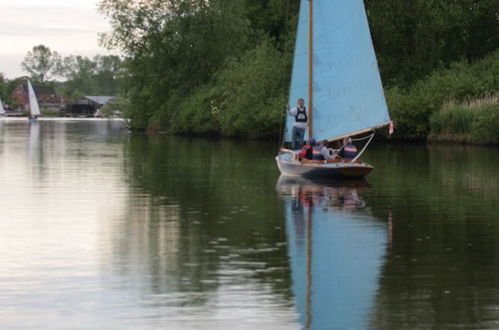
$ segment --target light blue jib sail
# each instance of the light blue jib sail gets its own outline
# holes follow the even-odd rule
[[[364,130],[388,124],[390,120],[368,24],[363,0],[314,0],[313,48],[313,137],[317,140],[332,139],[364,131]],[[299,19],[289,99],[289,104],[294,107],[298,98],[304,98],[308,104],[308,32],[309,0],[302,0]],[[291,141],[291,128],[295,119],[288,116],[284,141]]]

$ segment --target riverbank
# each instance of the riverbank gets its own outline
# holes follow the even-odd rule
[[[420,81],[405,89],[395,87],[387,90],[386,95],[391,115],[396,124],[396,130],[393,138],[401,140],[436,141],[464,143],[494,144],[499,143],[499,105],[498,101],[499,89],[499,50],[474,63],[459,62],[452,65],[447,69],[437,71],[427,78]]]
[[[498,101],[499,89],[499,50],[474,63],[460,62],[454,63],[448,69],[439,70],[406,88],[394,87],[384,90],[392,119],[395,123],[395,134],[389,139],[394,141],[435,142],[466,144],[499,144],[499,105]],[[284,118],[284,113],[278,97],[270,97],[272,93],[279,96],[280,92],[275,87],[270,76],[258,75],[262,81],[259,85],[250,80],[227,94],[228,87],[237,83],[241,76],[237,73],[245,67],[250,71],[256,68],[262,67],[264,63],[274,63],[275,73],[279,72],[275,52],[271,47],[263,46],[241,64],[226,72],[219,78],[226,87],[220,88],[220,83],[215,83],[200,90],[179,105],[178,116],[173,119],[171,125],[152,122],[149,126],[149,131],[183,135],[269,140],[279,140]],[[382,129],[378,131],[383,138],[388,138],[387,129]],[[255,108],[259,99],[267,100]]]
[[[100,8],[114,28],[103,40],[108,45],[119,49],[127,56],[123,95],[127,101],[126,114],[133,128],[144,130],[149,129],[177,134],[198,134],[255,139],[278,140],[281,134],[287,99],[298,16],[299,2],[282,0],[264,1],[237,0],[229,2],[213,1],[201,8],[186,3],[182,11],[171,11],[167,3],[143,5],[138,8],[105,1]],[[391,115],[397,125],[394,139],[426,141],[432,132],[431,118],[446,103],[460,104],[497,94],[498,56],[499,42],[496,31],[497,21],[497,3],[490,1],[470,4],[465,2],[454,3],[412,2],[389,0],[382,3],[365,1],[371,33]],[[489,138],[477,137],[473,141],[488,143],[497,139],[494,134],[486,134]],[[147,25],[156,29],[144,28],[143,18],[148,17]]]

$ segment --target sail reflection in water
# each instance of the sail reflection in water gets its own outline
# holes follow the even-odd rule
[[[374,218],[370,213],[362,198],[362,192],[370,187],[364,182],[315,182],[301,178],[280,177],[276,187],[284,203],[288,243],[288,251],[292,273],[292,289],[296,299],[296,304],[302,326],[307,329],[352,328],[366,328],[368,324],[377,289],[378,278],[386,249],[387,237],[387,224]]]

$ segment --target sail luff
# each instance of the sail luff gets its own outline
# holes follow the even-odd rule
[[[308,118],[308,135],[309,139],[313,137],[313,35],[314,37],[313,30],[313,0],[309,0],[309,13],[308,36],[308,109],[309,113]]]
[[[28,91],[30,108],[30,112],[32,116],[36,116],[40,115],[40,111],[37,99],[32,86],[30,80],[28,80]]]

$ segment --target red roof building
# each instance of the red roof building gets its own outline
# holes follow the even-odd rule
[[[33,85],[33,89],[37,98],[40,108],[59,108],[67,102],[62,96],[58,96],[55,90],[50,87],[37,85]],[[25,110],[29,110],[29,99],[28,88],[27,84],[23,84],[19,83],[13,91],[11,96],[13,100]]]

